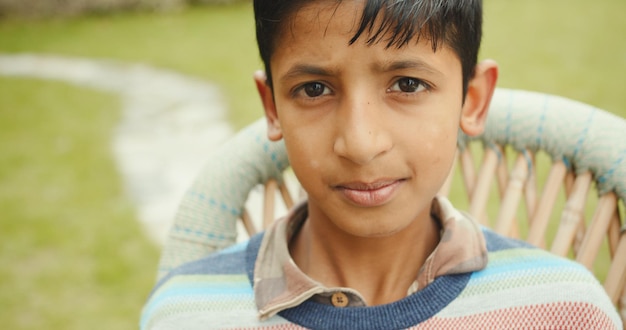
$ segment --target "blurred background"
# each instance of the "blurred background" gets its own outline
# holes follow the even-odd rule
[[[136,329],[141,308],[155,280],[161,229],[151,233],[150,218],[159,226],[170,219],[180,191],[193,176],[211,146],[263,115],[252,80],[252,72],[261,67],[255,43],[251,1],[161,0],[0,0],[0,307],[0,323],[4,329]],[[626,19],[626,1],[540,0],[484,0],[485,22],[481,58],[493,58],[501,65],[499,87],[518,88],[556,94],[585,102],[626,118]]]

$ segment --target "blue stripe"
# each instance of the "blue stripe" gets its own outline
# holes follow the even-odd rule
[[[183,275],[172,279],[170,283],[163,287],[164,291],[193,288],[199,290],[212,290],[217,289],[223,291],[222,289],[232,289],[239,290],[243,288],[249,288],[250,284],[244,278],[240,278],[241,276],[234,277],[230,279],[222,279],[224,275],[219,275],[219,279],[214,276],[192,275]]]
[[[193,234],[194,236],[207,238],[212,239],[223,240],[232,239],[232,237],[221,234],[217,234],[213,232],[207,231],[198,230],[191,228],[187,227],[183,227],[179,225],[175,225],[172,230],[176,232],[182,233],[190,235]]]
[[[235,253],[240,252],[245,250],[248,244],[248,241],[244,241],[230,246],[218,252],[220,254],[231,253]]]
[[[547,95],[545,97],[543,106],[542,111],[540,117],[539,124],[537,128],[537,132],[536,141],[537,148],[541,147],[543,133],[544,131],[544,124],[546,120],[546,113],[548,109],[548,105],[550,102],[550,97],[551,96]]]
[[[578,139],[572,156],[573,160],[575,160],[584,142],[592,123],[593,123],[593,118],[596,112],[594,108],[590,114],[586,122],[585,121],[585,126],[583,130],[581,132]]]
[[[229,300],[238,300],[249,299],[254,295],[252,289],[248,283],[244,281],[240,281],[232,283],[224,282],[216,282],[210,283],[205,281],[201,282],[174,283],[170,285],[162,291],[158,292],[149,302],[144,308],[142,319],[153,313],[158,307],[167,303],[168,299],[185,297],[185,300],[202,297],[204,298],[200,300],[222,302]]]
[[[243,295],[236,295],[230,292],[230,294],[221,296],[215,295],[217,296],[210,297],[213,299],[198,299],[191,296],[185,296],[185,303],[194,306],[198,306],[199,301],[211,302],[215,302],[219,304],[226,303],[230,301],[253,301],[253,294],[251,293]],[[164,298],[157,301],[151,302],[145,306],[142,312],[140,324],[142,329],[146,326],[147,320],[151,319],[157,310],[162,307],[161,304],[166,306],[171,303],[164,301],[168,298]]]
[[[571,168],[571,163],[569,159],[564,156],[563,155],[562,160],[567,169],[570,170]]]
[[[609,180],[610,177],[612,177],[616,169],[618,169],[620,165],[624,160],[626,156],[626,150],[623,150],[621,156],[616,159],[609,170],[598,178],[598,182],[603,183],[604,183]]]
[[[195,286],[191,285],[172,288],[168,288],[158,294],[156,298],[161,299],[176,296],[184,296],[213,295],[222,294],[226,295],[235,294],[252,294],[253,291],[249,285],[245,287],[241,286],[229,286],[223,283],[223,286]]]
[[[549,270],[555,270],[559,272],[571,272],[573,271],[581,273],[588,273],[587,269],[583,266],[572,261],[564,260],[556,257],[549,259],[541,258],[537,255],[537,260],[533,260],[532,262],[519,262],[520,260],[516,258],[508,259],[509,262],[498,263],[496,262],[490,263],[487,268],[472,275],[472,279],[479,280],[487,280],[488,277],[501,275],[508,273],[514,273],[522,271],[527,271],[532,272],[541,269],[542,271]]]

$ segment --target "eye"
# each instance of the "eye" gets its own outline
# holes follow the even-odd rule
[[[329,94],[330,92],[329,88],[322,83],[318,82],[311,82],[303,85],[296,90],[296,95],[300,94],[301,96],[305,96],[310,98],[314,98]],[[301,94],[304,93],[304,95]]]
[[[420,80],[415,78],[404,77],[397,80],[388,91],[402,92],[405,93],[413,93],[420,92],[424,90],[428,89],[427,84]]]

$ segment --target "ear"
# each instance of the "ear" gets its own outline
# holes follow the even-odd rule
[[[254,73],[254,78],[259,95],[263,105],[268,127],[268,138],[272,141],[279,141],[282,137],[282,132],[277,112],[271,87],[267,84],[267,78],[265,72],[259,70]]]
[[[460,126],[463,132],[470,136],[475,136],[481,134],[484,130],[490,102],[496,85],[498,74],[498,68],[496,62],[489,60],[485,60],[476,65],[474,77],[469,81],[467,93],[463,106],[461,115]]]

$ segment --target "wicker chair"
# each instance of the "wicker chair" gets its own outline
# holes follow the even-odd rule
[[[594,271],[594,261],[602,259],[595,268],[595,275],[601,280],[613,303],[621,308],[621,318],[626,321],[626,228],[620,211],[626,198],[626,121],[594,107],[560,97],[524,91],[498,89],[492,102],[485,132],[481,137],[469,138],[461,134],[458,143],[458,162],[440,193],[448,195],[458,208],[468,205],[469,213],[500,234],[522,239],[559,255],[572,258]],[[284,182],[282,174],[289,165],[283,143],[271,143],[265,137],[265,122],[260,120],[241,132],[214,154],[212,159],[183,200],[162,255],[159,277],[178,265],[201,257],[235,243],[237,217],[242,219],[249,235],[255,234],[257,227],[244,207],[249,191],[264,182],[265,195],[262,226],[266,226],[274,220],[275,196],[281,195],[287,208],[293,206],[293,200]],[[544,182],[540,191],[537,181]],[[459,195],[465,195],[464,200],[457,200]],[[590,194],[593,187],[597,194]],[[589,217],[590,208],[594,213]]]

